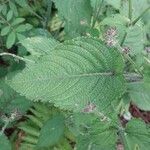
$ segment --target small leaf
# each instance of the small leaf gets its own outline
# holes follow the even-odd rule
[[[1,135],[0,136],[0,150],[12,150],[11,145],[7,137],[3,134]]]
[[[25,19],[23,18],[16,18],[12,23],[11,25],[14,26],[21,23],[25,21]]]
[[[44,125],[41,130],[39,138],[37,145],[39,147],[45,147],[52,146],[58,143],[62,136],[63,136],[64,130],[64,120],[63,116],[59,115],[58,116],[54,116],[53,118],[48,120]]]
[[[6,43],[7,48],[11,48],[12,46],[15,42],[16,38],[16,34],[13,32],[12,32],[8,35]]]
[[[7,35],[9,32],[11,28],[10,26],[8,26],[4,27],[1,31],[1,36]]]
[[[9,10],[8,14],[7,12],[7,21],[10,21],[12,19],[13,15],[13,11],[12,10]]]
[[[16,6],[14,2],[10,1],[9,2],[9,6],[10,8],[13,12],[15,16],[18,16],[18,11]]]
[[[24,32],[29,30],[32,29],[32,25],[28,24],[23,24],[19,25],[16,29],[16,32]]]

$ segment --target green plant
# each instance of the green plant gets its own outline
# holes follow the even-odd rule
[[[0,56],[5,60],[8,54],[9,55],[23,63],[17,70],[12,67],[11,71],[7,71],[2,76],[8,76],[3,81],[1,89],[2,93],[3,91],[8,95],[3,89],[5,86],[18,96],[20,99],[23,98],[22,106],[27,117],[23,122],[17,119],[9,121],[3,119],[1,136],[2,140],[9,142],[3,133],[8,126],[13,126],[13,122],[20,129],[16,131],[25,134],[21,140],[20,149],[40,149],[69,150],[73,149],[82,150],[116,150],[119,143],[123,146],[125,150],[149,150],[150,140],[150,131],[149,124],[146,124],[143,119],[134,118],[129,108],[131,103],[135,105],[143,111],[150,111],[150,55],[149,44],[150,35],[149,31],[150,25],[148,19],[150,15],[150,0],[145,0],[141,1],[137,0],[76,0],[55,0],[30,2],[26,1],[22,4],[16,0],[15,3],[21,7],[20,11],[30,9],[26,14],[31,13],[43,23],[39,25],[45,28],[36,30],[30,28],[31,32],[25,35],[29,38],[19,40],[19,52],[15,54],[6,52],[0,53]],[[8,22],[13,14],[13,10],[8,10],[5,16]],[[8,119],[12,119],[10,108],[9,111],[1,110],[5,116],[9,115]],[[1,29],[1,34],[6,33],[8,26]],[[2,97],[3,103],[0,103],[0,108],[6,104],[6,100]],[[27,52],[24,54],[20,55],[20,50]],[[17,137],[15,133],[8,138]],[[10,142],[15,144],[15,138]],[[29,99],[32,103],[27,105]],[[39,12],[36,8],[41,8]],[[24,21],[21,26],[25,26]],[[11,108],[14,103],[10,103]]]

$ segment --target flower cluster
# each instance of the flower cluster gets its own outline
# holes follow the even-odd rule
[[[116,45],[118,41],[117,41],[116,37],[117,39],[117,31],[116,27],[112,27],[108,28],[108,30],[106,32],[104,38],[105,36],[105,41],[107,45],[107,46],[112,47]]]

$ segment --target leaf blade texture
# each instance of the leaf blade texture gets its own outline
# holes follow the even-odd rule
[[[120,54],[116,49],[107,48],[103,42],[98,39],[90,38],[86,38],[82,37],[59,44],[58,46],[51,51],[50,55],[44,56],[35,64],[29,65],[10,82],[8,81],[12,88],[23,95],[30,99],[34,101],[52,102],[57,106],[61,108],[66,109],[77,111],[83,110],[89,102],[94,103],[100,110],[108,109],[108,106],[111,106],[112,102],[117,102],[120,97],[124,92],[125,89],[123,73],[124,63]]]

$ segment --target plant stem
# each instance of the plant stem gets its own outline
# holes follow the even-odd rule
[[[45,29],[47,27],[48,23],[49,20],[51,15],[52,1],[51,0],[47,0],[47,6],[48,4],[46,14],[45,25]]]
[[[128,13],[130,21],[132,20],[132,0],[129,0],[129,15]]]
[[[124,74],[125,79],[129,82],[138,82],[142,80],[144,78],[140,75],[135,73],[128,73],[128,72]]]
[[[135,25],[143,16],[149,9],[150,11],[150,6],[142,12],[140,16],[135,19],[131,24],[131,25]]]
[[[5,123],[0,132],[0,135],[1,137],[7,127],[9,123],[9,118]]]
[[[94,28],[96,21],[100,13],[102,6],[102,5],[104,1],[105,0],[102,0],[102,1],[96,13],[93,17],[95,17],[93,19],[92,28]]]
[[[122,50],[122,48],[118,43],[116,47],[117,47],[117,48],[124,57],[126,59],[132,64],[136,72],[139,73],[143,78],[143,75],[141,71],[139,69],[135,63],[128,54],[123,53]]]
[[[7,53],[3,52],[5,53],[0,53],[0,56],[5,56],[5,55],[14,57],[15,58],[16,58],[25,62],[27,62],[36,63],[34,61],[21,57],[11,53]]]
[[[123,46],[123,45],[125,41],[127,36],[127,32],[125,32],[125,33],[122,40],[120,45]]]

